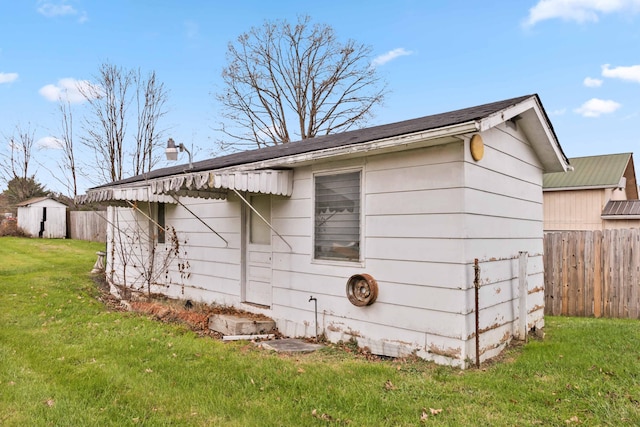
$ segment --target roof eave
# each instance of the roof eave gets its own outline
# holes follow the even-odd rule
[[[566,172],[572,169],[569,162],[560,145],[554,130],[548,117],[536,94],[527,99],[488,116],[480,120],[480,132],[494,127],[502,123],[519,116],[518,124],[522,126],[525,133],[533,144],[533,148],[541,162],[545,173],[552,172]]]
[[[640,220],[640,215],[601,215],[602,220],[603,219],[612,220]]]
[[[328,158],[351,157],[370,153],[374,151],[378,152],[391,151],[402,148],[408,145],[416,146],[433,146],[451,142],[451,137],[460,137],[471,132],[477,132],[480,128],[478,122],[474,120],[458,124],[401,135],[382,139],[378,139],[367,142],[324,149],[298,154],[276,158],[231,167],[227,169],[240,171],[282,167],[292,167]]]
[[[606,185],[584,186],[555,187],[549,187],[547,188],[543,187],[543,192],[566,191],[592,190],[596,190],[611,189],[619,188],[619,185],[612,185],[608,184]]]

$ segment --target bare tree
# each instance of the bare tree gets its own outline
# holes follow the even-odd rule
[[[312,24],[309,16],[301,16],[294,26],[286,21],[265,22],[261,27],[253,27],[228,45],[227,58],[228,64],[223,70],[224,90],[215,96],[223,108],[222,115],[232,127],[221,124],[220,131],[244,143],[257,143],[258,147],[287,143],[296,139],[312,138],[317,135],[335,133],[363,125],[370,117],[375,106],[383,102],[386,86],[370,62],[371,47],[349,40],[343,43],[338,41],[332,27],[324,24]]]
[[[44,196],[48,193],[44,186],[35,180],[35,173],[30,175],[30,169],[35,141],[34,136],[36,131],[29,125],[23,127],[17,124],[12,135],[6,137],[7,143],[5,150],[0,155],[3,159],[0,163],[0,175],[2,179],[6,184],[6,189],[4,193],[12,204],[34,197]]]
[[[136,142],[133,155],[133,172],[135,176],[151,170],[159,162],[163,150],[162,132],[158,127],[159,120],[166,114],[165,106],[168,96],[163,83],[157,81],[155,70],[151,72],[146,79],[142,79],[139,69],[134,79],[136,86],[136,99],[138,108]],[[160,150],[160,155],[157,154]]]
[[[64,178],[60,180],[67,188],[73,199],[78,195],[78,189],[77,185],[78,171],[75,158],[76,151],[74,146],[73,131],[73,116],[70,101],[61,99],[58,106],[61,120],[60,131],[61,134],[59,140],[61,144],[61,148],[63,155],[62,160],[57,164]]]
[[[36,131],[30,127],[30,123],[26,128],[18,124],[12,134],[5,138],[7,141],[6,150],[0,154],[5,159],[0,164],[0,169],[2,173],[2,178],[5,183],[17,178],[25,180],[29,177],[29,169],[35,141],[34,136]]]
[[[101,172],[100,183],[116,181],[124,178],[127,173],[139,174],[150,170],[157,160],[152,149],[160,145],[161,132],[157,128],[159,119],[166,113],[164,106],[168,97],[163,84],[158,82],[154,71],[147,79],[141,78],[139,70],[129,70],[107,63],[101,65],[94,84],[77,87],[88,102],[90,114],[85,121],[85,130],[87,134],[82,138],[83,143],[94,153],[95,167]],[[133,139],[127,141],[127,124],[135,120],[137,132]],[[138,103],[138,113],[133,118],[128,111],[134,101]],[[130,170],[125,162],[127,154],[133,156],[133,164]]]
[[[85,129],[87,133],[82,142],[93,151],[95,158],[95,167],[102,172],[103,181],[115,181],[123,178],[124,143],[127,109],[131,102],[129,92],[132,81],[132,74],[117,66],[105,63],[101,65],[95,84],[78,86],[79,90],[88,102],[92,117],[86,118]]]

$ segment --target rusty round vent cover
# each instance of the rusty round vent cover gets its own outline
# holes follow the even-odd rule
[[[376,280],[368,274],[364,273],[362,274],[356,274],[350,277],[346,286],[346,291],[349,301],[356,306],[367,306],[373,304],[377,298],[378,288]]]

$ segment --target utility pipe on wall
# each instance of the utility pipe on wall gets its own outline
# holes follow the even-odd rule
[[[310,297],[309,302],[314,301],[315,305],[315,335],[316,343],[318,340],[318,335],[317,331],[318,319],[317,300],[315,297],[311,296]]]

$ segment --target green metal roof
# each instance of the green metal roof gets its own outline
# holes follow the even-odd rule
[[[617,154],[572,158],[569,159],[570,165],[575,169],[569,172],[548,173],[543,175],[543,189],[594,188],[608,188],[617,186],[624,174],[628,164],[632,156],[632,153]]]

